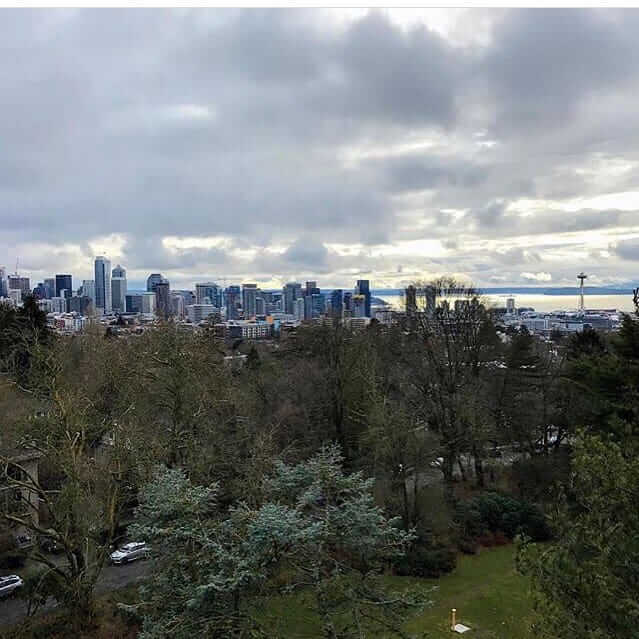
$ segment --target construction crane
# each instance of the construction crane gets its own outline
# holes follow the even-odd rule
[[[577,275],[577,277],[580,281],[580,299],[579,310],[583,312],[585,310],[584,299],[584,281],[588,276],[582,272]]]

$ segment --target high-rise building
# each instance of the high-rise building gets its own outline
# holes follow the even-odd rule
[[[155,314],[156,308],[156,296],[155,292],[148,292],[148,291],[141,294],[141,310],[140,312],[147,315],[151,315]]]
[[[294,282],[288,282],[284,287],[282,292],[283,306],[283,311],[288,314],[294,315],[295,311],[294,304],[295,300],[302,296],[302,288],[300,283]]]
[[[370,284],[369,280],[357,280],[355,291],[355,295],[363,295],[365,298],[365,313],[364,317],[371,317],[371,301]]]
[[[210,317],[219,319],[219,309],[211,304],[196,304],[192,305],[189,305],[186,309],[189,322],[194,324],[198,324]]]
[[[331,294],[331,314],[333,317],[340,318],[343,316],[343,289],[334,289]]]
[[[127,313],[142,313],[142,294],[127,294],[125,297],[125,307]]]
[[[257,284],[242,284],[242,306],[244,314],[244,319],[250,319],[255,317],[256,313]]]
[[[85,295],[80,296],[73,296],[67,300],[68,312],[76,312],[82,315],[87,315],[90,308],[93,302],[91,298]]]
[[[78,295],[85,296],[89,297],[92,301],[92,302],[95,307],[95,280],[83,280],[82,285],[78,291]]]
[[[56,274],[55,279],[55,295],[59,297],[71,297],[73,292],[72,283],[72,276],[69,274]]]
[[[266,304],[265,299],[261,296],[257,297],[256,298],[256,316],[261,316],[266,315],[267,311],[266,310]]]
[[[223,306],[223,299],[222,301],[223,292],[222,288],[217,284],[213,282],[195,283],[196,299],[196,304],[202,304],[207,303],[217,307]]]
[[[55,284],[55,278],[48,278],[44,280],[44,284],[46,293],[46,299],[50,299],[56,295]]]
[[[343,311],[352,311],[352,299],[353,295],[352,292],[348,291],[343,293]]]
[[[172,306],[170,296],[170,285],[167,279],[163,278],[161,282],[155,284],[156,306],[156,312],[159,318],[167,320],[172,314]]]
[[[515,313],[515,298],[511,297],[508,297],[506,301],[507,314],[511,314]]]
[[[318,318],[325,314],[326,307],[326,302],[325,295],[320,293],[314,293],[310,296],[312,301],[312,318]]]
[[[185,308],[184,299],[183,295],[175,292],[171,292],[170,299],[171,297],[171,312],[172,316],[181,320],[185,317]]]
[[[33,295],[36,300],[46,299],[46,289],[43,282],[42,284],[42,282],[37,284],[37,285],[33,290]]]
[[[314,289],[317,289],[317,285],[316,281],[306,281],[305,286],[305,295],[309,295],[313,294]]]
[[[98,313],[107,314],[111,312],[112,297],[111,290],[111,265],[110,260],[103,256],[99,256],[95,258],[95,274],[94,278],[95,286],[95,306]]]
[[[30,283],[30,278],[26,277],[22,277],[17,274],[12,275],[8,275],[8,290],[21,290],[21,296],[22,302],[28,296],[32,294]]]
[[[51,299],[52,307],[52,312],[57,313],[64,313],[68,310],[67,306],[68,302],[67,298],[60,296],[56,296]]]
[[[0,267],[0,297],[7,297],[8,293],[8,289],[7,274],[5,267]]]
[[[227,287],[225,292],[226,320],[239,319],[238,309],[241,302],[241,291],[240,286],[234,285]]]
[[[155,292],[155,286],[160,283],[164,279],[162,275],[158,273],[152,273],[147,279],[147,292]]]
[[[359,318],[367,317],[366,312],[366,296],[362,294],[357,294],[352,296],[352,317]]]
[[[305,299],[304,297],[297,297],[293,302],[293,314],[297,320],[301,321],[305,319],[306,308]]]
[[[112,271],[111,287],[112,289],[112,310],[121,313],[126,312],[126,301],[127,287],[126,270],[118,264]]]

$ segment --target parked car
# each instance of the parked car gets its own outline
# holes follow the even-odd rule
[[[56,554],[62,552],[63,548],[61,546],[54,538],[48,536],[40,537],[39,542],[40,547],[44,552]]]
[[[122,564],[146,557],[149,551],[149,548],[145,542],[129,542],[111,553],[110,557],[112,564]]]
[[[31,536],[27,534],[16,535],[16,543],[19,549],[24,550],[31,548],[35,545]]]
[[[0,576],[0,597],[6,597],[12,595],[16,590],[24,585],[23,580],[17,575],[8,575],[6,576]]]

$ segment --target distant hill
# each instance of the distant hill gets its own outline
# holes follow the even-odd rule
[[[499,294],[504,295],[511,294],[515,295],[532,294],[555,295],[579,295],[579,287],[500,287],[488,288],[479,289],[482,294]],[[584,295],[632,295],[632,289],[628,288],[598,287],[584,287]],[[373,295],[398,295],[403,294],[403,289],[376,289],[371,291]]]

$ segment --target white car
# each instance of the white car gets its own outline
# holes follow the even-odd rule
[[[130,542],[111,553],[110,557],[112,564],[124,564],[147,556],[149,549],[146,542]]]
[[[16,590],[24,585],[23,580],[17,575],[8,575],[6,576],[0,576],[0,597],[5,597],[11,595]]]

